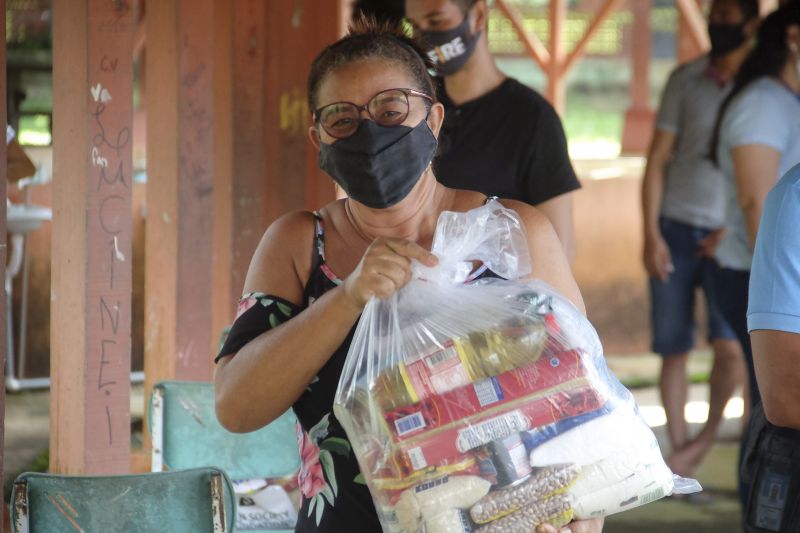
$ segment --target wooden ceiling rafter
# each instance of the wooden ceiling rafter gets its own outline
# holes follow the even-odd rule
[[[564,80],[571,69],[585,53],[588,44],[608,17],[621,6],[624,0],[605,0],[602,6],[597,12],[581,37],[570,52],[566,53],[563,35],[567,13],[567,4],[565,0],[550,0],[549,19],[551,25],[550,44],[549,50],[536,35],[525,27],[524,19],[517,7],[507,0],[495,0],[495,5],[508,19],[527,53],[539,66],[548,78],[547,98],[557,110],[563,111],[565,96]]]
[[[581,38],[572,49],[565,61],[562,68],[562,74],[566,75],[578,59],[585,55],[586,49],[589,43],[602,25],[611,14],[618,9],[624,0],[606,0],[589,25]]]
[[[504,0],[495,0],[495,5],[510,21],[518,37],[521,41],[530,57],[535,60],[543,71],[548,71],[551,59],[550,53],[546,47],[536,35],[525,28],[523,16],[514,5]]]
[[[710,50],[710,42],[707,31],[707,22],[701,7],[696,0],[675,0],[675,4],[686,29],[688,35],[697,49],[705,51]]]

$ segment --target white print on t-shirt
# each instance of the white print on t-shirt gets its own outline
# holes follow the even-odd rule
[[[433,49],[428,52],[429,57],[434,64],[438,63],[440,61],[445,62],[457,57],[465,53],[466,49],[461,36],[457,36],[451,41]]]

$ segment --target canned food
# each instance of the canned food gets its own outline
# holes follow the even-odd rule
[[[532,471],[527,452],[519,432],[507,437],[495,440],[487,445],[494,468],[496,472],[497,484],[501,487],[512,486],[522,482],[529,477]]]

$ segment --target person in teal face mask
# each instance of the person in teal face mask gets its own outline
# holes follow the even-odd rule
[[[545,214],[553,225],[571,262],[575,253],[571,192],[581,187],[568,156],[566,139],[560,119],[551,105],[537,92],[502,73],[497,67],[489,49],[488,36],[489,9],[485,0],[405,0],[405,14],[421,38],[436,69],[439,96],[447,112],[440,137],[440,152],[434,163],[437,179],[449,187],[479,191],[485,194],[515,199],[535,206]]]
[[[298,440],[303,462],[298,479],[302,500],[296,532],[381,532],[380,522],[346,434],[331,408],[355,327],[369,298],[389,298],[410,280],[412,259],[433,267],[439,260],[429,252],[439,215],[444,211],[462,212],[485,205],[487,198],[483,193],[447,188],[437,181],[431,166],[445,110],[437,100],[425,52],[398,27],[360,20],[347,36],[324,50],[312,64],[307,91],[314,121],[309,131],[310,142],[320,151],[319,164],[349,196],[328,204],[316,212],[298,211],[284,215],[269,227],[251,260],[237,317],[217,358],[215,378],[216,412],[222,425],[233,432],[248,432],[264,426],[292,407],[299,421]],[[584,304],[557,237],[547,218],[527,204],[512,200],[500,200],[505,207],[515,210],[525,224],[534,276],[549,284],[585,312]],[[599,532],[602,519],[571,523],[572,532]],[[321,454],[321,440],[337,441],[336,453]]]

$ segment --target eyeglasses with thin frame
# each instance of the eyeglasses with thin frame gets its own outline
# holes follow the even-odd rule
[[[342,139],[352,136],[358,129],[360,125],[361,111],[366,110],[369,115],[377,124],[387,127],[395,127],[403,124],[409,115],[410,109],[409,96],[424,98],[427,102],[428,112],[433,101],[429,95],[412,89],[404,88],[395,88],[382,91],[373,96],[366,104],[360,106],[351,102],[335,102],[321,107],[314,111],[314,118],[328,134],[337,139]]]

